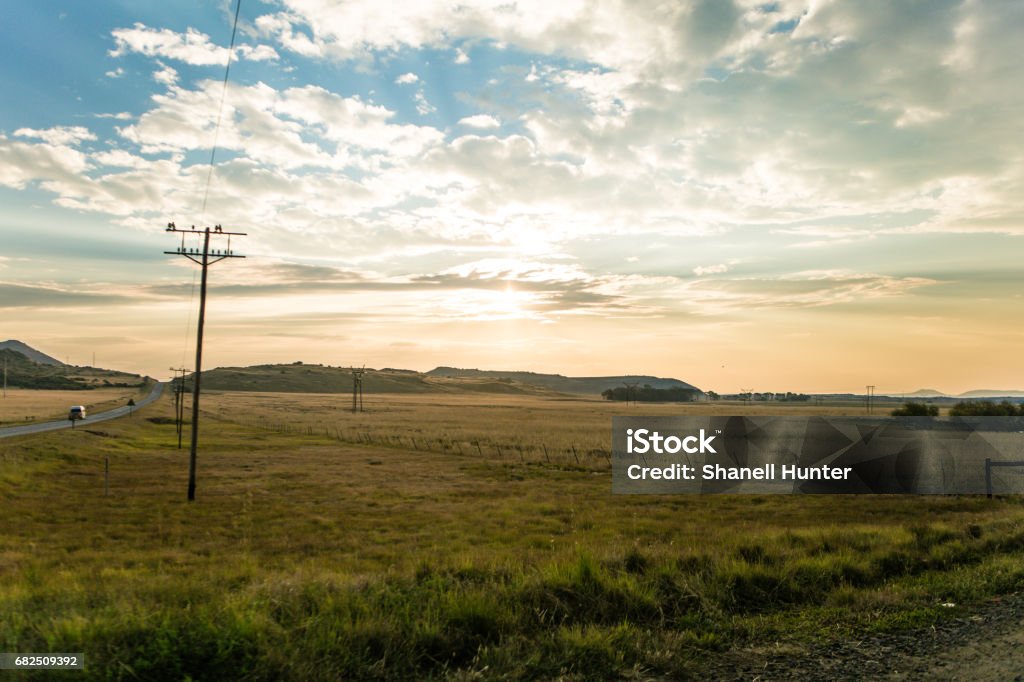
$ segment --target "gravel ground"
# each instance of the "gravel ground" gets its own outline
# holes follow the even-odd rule
[[[959,617],[945,621],[925,631],[895,635],[872,635],[859,640],[839,642],[824,646],[801,649],[790,646],[736,652],[713,666],[710,672],[713,679],[745,681],[798,680],[824,682],[871,679],[903,682],[914,680],[968,680],[972,682],[1003,681],[1024,682],[1024,594],[1013,594],[994,600]]]

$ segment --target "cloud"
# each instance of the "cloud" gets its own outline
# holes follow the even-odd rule
[[[122,77],[125,73],[123,67],[116,67],[118,68],[105,72],[105,75],[110,78],[115,79]]]
[[[402,85],[413,84],[419,81],[418,77],[415,73],[409,72],[399,76],[395,79],[395,83]]]
[[[804,271],[775,277],[699,280],[683,285],[684,293],[696,308],[708,313],[719,313],[732,309],[757,309],[767,307],[796,308],[813,308],[840,304],[861,303],[879,299],[904,296],[915,289],[938,284],[936,280],[919,277],[902,277],[836,270],[832,271]]]
[[[416,93],[414,97],[417,112],[422,116],[425,116],[430,114],[436,112],[436,107],[429,102],[422,90]]]
[[[83,139],[89,139],[87,135],[53,129],[46,131],[31,131],[23,128],[19,133],[36,136],[37,134],[63,144],[55,144],[49,141],[36,144],[10,140],[0,135],[0,185],[21,189],[25,187],[31,182],[42,179],[62,180],[73,182],[78,181],[89,166],[86,155],[69,145],[74,145]]]
[[[67,145],[72,146],[77,145],[84,141],[92,141],[97,139],[94,133],[81,126],[60,126],[47,129],[38,129],[22,128],[15,131],[15,136],[42,140],[48,144],[56,146]]]
[[[153,73],[153,79],[157,82],[166,85],[173,85],[177,83],[178,79],[178,72],[170,66],[165,65],[161,65],[162,68]]]
[[[227,48],[213,44],[209,36],[189,27],[184,34],[165,29],[150,28],[141,23],[135,23],[133,28],[121,28],[113,30],[111,34],[115,39],[116,47],[108,52],[113,57],[120,57],[130,53],[138,53],[150,57],[157,57],[179,61],[196,66],[225,65],[229,54]],[[277,51],[267,45],[250,46],[242,45],[235,48],[237,57],[253,61],[262,61],[275,60],[279,58]]]
[[[719,274],[727,272],[729,268],[727,264],[716,264],[709,266],[699,266],[694,268],[693,271],[697,276],[703,276],[709,274]]]
[[[63,285],[52,284],[48,285],[30,285],[14,282],[0,282],[0,308],[9,309],[25,308],[38,309],[101,305],[126,302],[132,299],[127,295],[107,292],[81,290]]]
[[[493,116],[485,114],[478,114],[469,117],[465,117],[459,120],[459,124],[462,125],[477,128],[499,128],[501,124],[500,120]]]

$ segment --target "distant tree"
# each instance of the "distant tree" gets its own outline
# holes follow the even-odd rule
[[[662,389],[654,388],[648,385],[631,389],[624,386],[606,389],[600,394],[607,400],[620,401],[626,402],[630,401],[639,402],[691,402],[695,400],[698,392],[694,389],[690,388],[675,387]]]
[[[937,405],[909,401],[904,403],[902,407],[894,409],[891,414],[894,416],[938,416],[939,411]]]
[[[963,401],[956,404],[950,411],[950,416],[1024,416],[1024,405],[1016,405],[1005,400],[997,404],[990,401]]]
[[[713,391],[707,391],[706,394],[709,400],[713,401],[717,401],[720,400],[720,396],[717,392]]]

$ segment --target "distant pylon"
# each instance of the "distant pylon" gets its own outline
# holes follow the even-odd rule
[[[351,370],[353,378],[352,412],[363,412],[363,386],[362,388],[363,375],[365,372],[365,367],[358,369],[353,367]]]

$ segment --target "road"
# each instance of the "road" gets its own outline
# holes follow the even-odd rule
[[[158,382],[150,393],[145,397],[139,400],[134,407],[124,406],[103,412],[90,415],[79,423],[79,426],[88,426],[94,423],[117,418],[128,415],[131,410],[136,410],[149,404],[161,396],[165,384]],[[20,426],[0,428],[0,438],[11,437],[71,428],[71,421],[64,420],[36,423]]]

